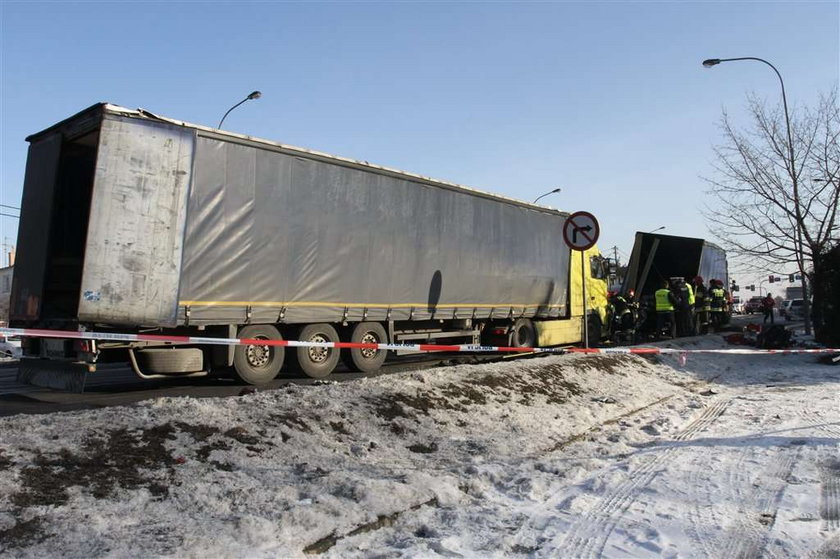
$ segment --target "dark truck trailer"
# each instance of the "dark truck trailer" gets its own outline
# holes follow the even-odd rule
[[[11,308],[12,326],[316,341],[413,342],[457,337],[475,343],[493,338],[509,344],[574,343],[582,341],[580,265],[561,240],[566,213],[401,171],[160,117],[146,111],[100,103],[30,137]],[[283,348],[273,346],[217,347],[152,347],[142,343],[88,342],[28,338],[21,373],[35,383],[40,370],[75,360],[89,371],[109,354],[126,351],[138,375],[201,374],[231,365],[245,382],[265,382],[277,374],[284,359]],[[603,320],[605,265],[595,249],[586,253],[587,288],[595,318]],[[339,353],[328,349],[296,348],[291,358],[309,376],[324,376],[334,369]],[[377,369],[385,352],[351,350],[345,357],[351,368]],[[578,279],[569,279],[576,266]]]
[[[644,304],[653,300],[655,291],[661,287],[663,280],[678,277],[690,281],[697,276],[701,276],[708,287],[710,279],[722,280],[725,289],[729,289],[728,265],[725,250],[703,239],[640,232],[636,232],[634,246],[628,263],[626,275],[622,284],[622,294],[629,297],[632,292],[634,300]]]

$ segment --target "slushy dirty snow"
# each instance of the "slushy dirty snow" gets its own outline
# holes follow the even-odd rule
[[[682,368],[676,358],[611,355],[571,355],[425,370],[344,383],[297,386],[225,399],[170,398],[93,411],[0,419],[0,555],[15,557],[73,556],[78,557],[299,557],[307,555],[385,557],[678,557],[839,556],[840,547],[840,367],[818,364],[814,356],[690,355]],[[687,348],[721,346],[719,337],[681,340]]]

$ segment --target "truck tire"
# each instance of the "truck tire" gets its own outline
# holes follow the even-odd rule
[[[599,345],[603,335],[603,327],[601,319],[599,315],[594,313],[588,315],[588,348],[596,347]]]
[[[136,350],[136,354],[140,368],[150,373],[165,374],[183,374],[203,371],[203,352],[197,348],[149,348]]]
[[[352,370],[366,373],[378,370],[386,360],[387,350],[377,350],[352,348],[342,350],[341,357],[344,364]],[[387,335],[383,326],[375,322],[364,322],[356,324],[353,328],[349,339],[350,343],[387,343]]]
[[[233,359],[234,371],[239,380],[249,384],[255,385],[268,383],[276,377],[282,367],[285,355],[285,348],[281,346],[243,345],[235,346]],[[248,339],[282,340],[282,335],[273,325],[250,325],[239,330],[238,337]]]
[[[309,347],[297,347],[293,355],[296,361],[296,367],[310,378],[323,378],[329,376],[338,364],[340,353],[339,349],[331,348]],[[324,323],[308,325],[302,329],[299,335],[299,341],[312,342],[340,342],[339,337],[336,331],[331,325]]]
[[[533,323],[530,319],[520,318],[515,321],[510,333],[510,343],[511,347],[534,347],[536,343],[536,331]]]

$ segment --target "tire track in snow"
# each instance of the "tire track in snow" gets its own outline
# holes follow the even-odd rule
[[[833,531],[840,528],[840,459],[823,464],[820,469],[820,489],[819,512],[821,520],[821,531]],[[840,438],[840,424],[828,422],[826,417],[816,411],[802,407],[799,411],[799,415],[811,424],[813,428],[831,437]]]
[[[821,476],[820,499],[820,516],[822,520],[821,527],[821,531],[833,531],[840,528],[840,461],[835,460],[822,466],[820,472]]]
[[[688,425],[688,426],[673,438],[677,441],[684,441],[689,440],[712,424],[716,419],[722,415],[729,404],[731,400],[722,400],[707,408],[701,416]]]
[[[720,510],[712,505],[723,500],[734,502],[741,502],[743,493],[742,488],[748,485],[747,469],[744,465],[747,455],[747,447],[743,446],[732,462],[722,461],[718,467],[725,467],[725,482],[716,486],[710,487],[709,472],[708,468],[692,468],[689,474],[689,486],[694,492],[693,498],[689,499],[692,504],[687,513],[689,525],[686,529],[688,535],[702,551],[702,556],[709,557],[716,557],[721,553],[709,530],[722,525]],[[720,490],[726,490],[728,494],[722,498]]]
[[[721,556],[737,558],[761,558],[768,540],[768,536],[775,522],[781,498],[788,484],[788,480],[801,454],[802,445],[789,445],[777,453],[764,470],[755,475],[751,487],[740,502],[741,514],[722,535]]]
[[[810,423],[813,428],[830,436],[840,438],[840,423],[831,423],[824,417],[820,414],[812,410],[801,408],[798,413],[801,417]]]
[[[628,472],[627,479],[616,488],[604,495],[596,506],[573,524],[562,542],[553,544],[554,550],[563,556],[578,557],[602,557],[608,539],[618,524],[624,512],[628,510],[638,496],[652,481],[669,461],[674,453],[678,451],[678,447],[669,447],[654,455],[634,471]],[[730,402],[729,400],[722,400],[709,407],[674,438],[675,442],[689,440],[705,429],[724,413]]]

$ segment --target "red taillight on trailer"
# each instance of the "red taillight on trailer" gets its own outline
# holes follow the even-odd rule
[[[78,352],[87,353],[92,352],[92,344],[90,340],[74,340],[73,347],[74,351]]]
[[[507,329],[505,328],[495,328],[491,331],[493,335],[506,335],[507,333]]]

